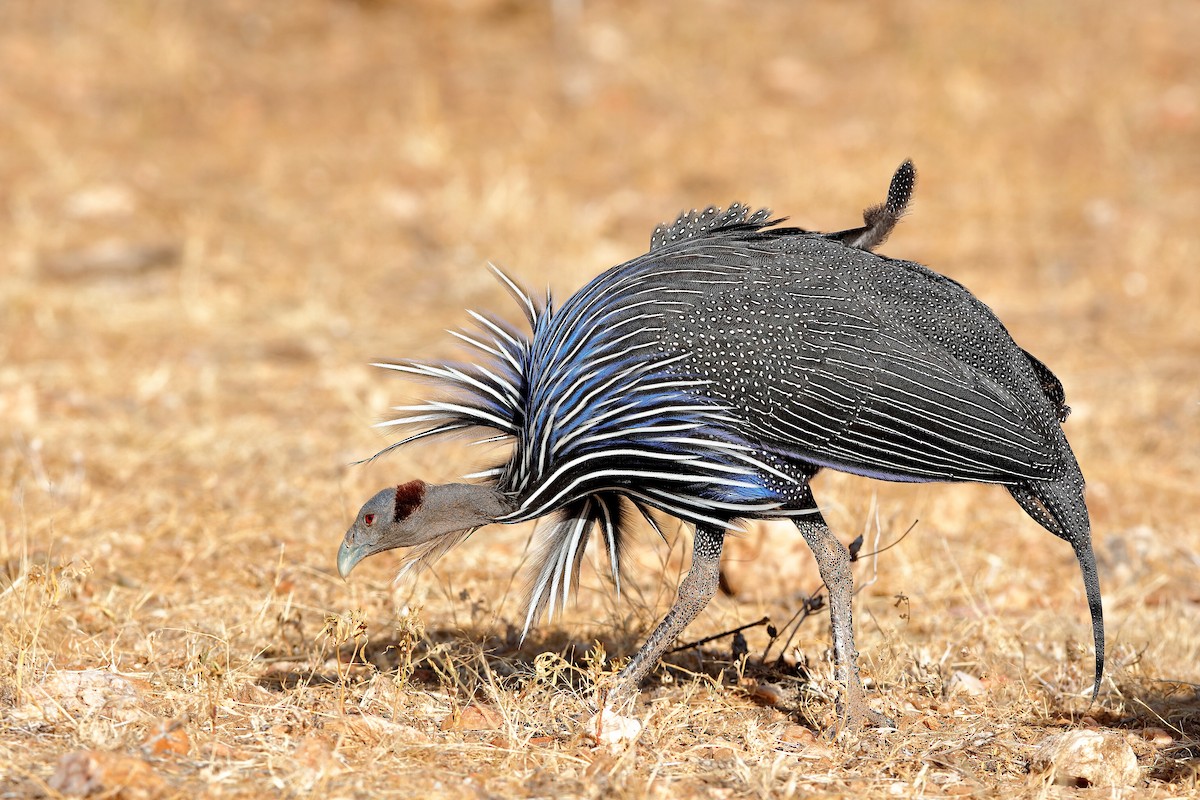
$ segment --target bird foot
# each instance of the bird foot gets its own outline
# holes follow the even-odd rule
[[[878,728],[897,729],[897,724],[893,719],[880,712],[867,708],[866,711],[867,714],[866,725],[872,728]]]
[[[593,700],[589,704],[590,708],[598,712],[593,719],[606,715],[611,716],[620,716],[621,712],[628,712],[632,710],[640,693],[638,682],[630,680],[619,674],[611,683],[604,683],[597,687]]]
[[[864,728],[887,729],[896,729],[896,723],[889,717],[869,707],[864,703],[843,705],[840,701],[837,705],[836,719],[832,725],[824,729],[824,736],[832,741],[841,738],[845,735],[855,735],[861,732]]]

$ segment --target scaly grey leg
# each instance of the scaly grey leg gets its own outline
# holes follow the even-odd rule
[[[820,574],[828,590],[834,655],[837,679],[842,684],[844,693],[839,709],[838,727],[859,730],[866,724],[889,727],[893,724],[885,717],[867,706],[858,666],[852,620],[853,582],[848,551],[832,533],[819,511],[796,519],[795,523],[811,549],[817,562]],[[815,509],[815,504],[809,491],[807,499],[809,506]]]
[[[725,530],[700,524],[696,529],[690,570],[680,585],[677,600],[667,615],[654,630],[634,657],[617,676],[615,685],[608,695],[605,711],[615,711],[636,696],[640,682],[658,662],[663,654],[715,595],[719,581],[719,568]]]

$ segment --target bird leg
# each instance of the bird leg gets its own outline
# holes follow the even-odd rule
[[[680,585],[676,602],[633,658],[616,677],[616,684],[608,694],[605,712],[610,713],[619,709],[636,695],[641,681],[658,662],[663,654],[715,595],[719,582],[719,568],[725,530],[699,524],[696,529],[690,570]]]
[[[852,576],[848,551],[832,533],[818,510],[810,515],[796,519],[795,523],[814,554],[822,578],[828,590],[835,665],[837,678],[843,688],[843,696],[839,706],[836,733],[843,729],[857,730],[868,724],[878,727],[893,727],[891,720],[867,707],[857,661],[852,622]]]

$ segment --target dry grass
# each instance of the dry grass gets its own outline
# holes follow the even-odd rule
[[[1197,481],[1200,477],[1200,146],[1200,5],[1184,0],[1085,6],[1058,1],[994,4],[686,3],[346,2],[66,3],[36,0],[0,4],[0,497],[0,796],[44,794],[61,756],[84,748],[128,757],[144,794],[527,797],[1045,796],[1076,791],[1048,787],[1026,768],[1033,742],[1079,722],[1133,735],[1150,798],[1194,794],[1200,741]],[[1099,705],[1087,706],[1090,642],[1079,577],[1068,548],[1035,527],[1002,492],[984,487],[891,486],[826,474],[816,488],[839,532],[893,543],[856,607],[864,667],[901,729],[826,748],[790,725],[820,725],[832,690],[823,617],[801,624],[786,664],[761,664],[766,629],[749,629],[745,674],[724,640],[676,655],[641,698],[647,730],[630,750],[610,755],[577,735],[590,685],[612,667],[593,647],[625,657],[671,598],[687,537],[665,549],[646,539],[621,604],[589,570],[579,608],[516,647],[524,530],[484,530],[417,583],[389,589],[391,561],[376,557],[344,585],[333,570],[335,546],[358,503],[388,482],[455,477],[478,464],[474,452],[415,447],[366,467],[347,467],[388,441],[369,426],[406,388],[364,366],[375,356],[442,355],[463,307],[509,308],[482,266],[489,258],[563,295],[606,266],[642,252],[652,226],[684,207],[736,199],[771,205],[804,226],[850,226],[906,155],[923,171],[915,208],[884,252],[927,262],[970,285],[1064,381],[1076,411],[1067,428],[1088,477],[1110,628],[1110,670]],[[764,526],[731,549],[728,572],[737,596],[719,598],[688,633],[696,638],[769,615],[780,626],[819,585],[798,536]],[[984,695],[945,694],[956,670],[983,678]],[[470,732],[473,700],[496,706],[498,728]],[[68,682],[89,668],[125,675],[94,691]],[[783,686],[781,706],[754,700],[752,677]],[[1157,746],[1140,738],[1147,726],[1170,732]]]

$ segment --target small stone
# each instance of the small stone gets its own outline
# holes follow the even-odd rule
[[[300,739],[293,752],[293,759],[296,764],[308,770],[315,776],[321,776],[338,772],[340,767],[335,758],[333,744],[321,736],[314,734],[309,734]]]
[[[182,756],[187,755],[190,749],[190,742],[182,721],[176,720],[160,720],[150,731],[142,744],[142,750],[148,756],[163,757],[174,755]]]
[[[1031,761],[1031,772],[1048,773],[1052,782],[1056,784],[1079,787],[1095,786],[1100,787],[1131,786],[1141,778],[1136,756],[1127,741],[1122,737],[1096,730],[1084,729],[1057,733],[1047,737],[1038,745]]]
[[[64,209],[67,215],[79,219],[88,219],[112,216],[126,216],[134,211],[136,204],[133,194],[127,187],[115,184],[105,184],[90,187],[77,191],[68,197]]]
[[[107,240],[90,246],[42,256],[39,267],[44,274],[58,279],[73,279],[99,277],[132,277],[158,269],[175,266],[181,261],[183,251],[181,246],[174,242],[128,242],[117,240]]]
[[[167,785],[143,760],[123,754],[88,750],[67,753],[59,760],[56,770],[49,780],[49,787],[63,795],[82,796],[100,795],[121,800],[142,800],[161,796],[166,793]]]
[[[254,681],[247,681],[237,687],[234,694],[235,699],[240,703],[245,704],[269,706],[278,699],[276,694],[266,689]]]
[[[374,745],[384,740],[412,742],[428,741],[428,736],[414,726],[393,722],[385,718],[370,714],[348,715],[331,718],[325,721],[323,729],[326,733],[355,741],[363,744]]]
[[[970,696],[979,696],[986,693],[986,688],[980,679],[962,671],[955,671],[945,686],[945,695],[950,696],[960,693]]]
[[[785,694],[783,688],[776,684],[768,683],[757,683],[751,692],[751,697],[756,701],[762,704],[773,707],[781,705],[785,700]]]
[[[795,724],[790,724],[785,728],[780,737],[780,741],[793,745],[794,753],[799,757],[806,760],[833,759],[835,755],[834,751],[811,729]]]
[[[794,724],[790,724],[784,730],[780,737],[781,741],[789,743],[808,745],[817,744],[817,739],[816,734],[808,728]]]
[[[1163,747],[1171,745],[1174,741],[1174,737],[1167,731],[1161,728],[1155,727],[1147,727],[1141,733],[1142,738],[1151,744],[1156,747]]]
[[[470,704],[462,709],[458,715],[450,714],[442,721],[440,728],[444,731],[479,731],[494,730],[502,727],[504,719],[500,712],[492,706],[477,704]]]
[[[608,711],[601,711],[588,720],[584,727],[584,735],[597,744],[607,745],[611,748],[616,748],[634,739],[641,733],[643,726],[640,720],[630,717],[624,717]]]
[[[100,669],[64,670],[51,674],[30,690],[32,702],[17,710],[17,718],[41,718],[51,723],[98,715],[120,722],[127,722],[141,717],[143,713],[139,708],[141,699],[140,692],[149,687],[145,681]]]
[[[740,751],[727,741],[721,740],[718,740],[693,748],[691,752],[701,758],[720,761],[733,759],[739,755]]]

